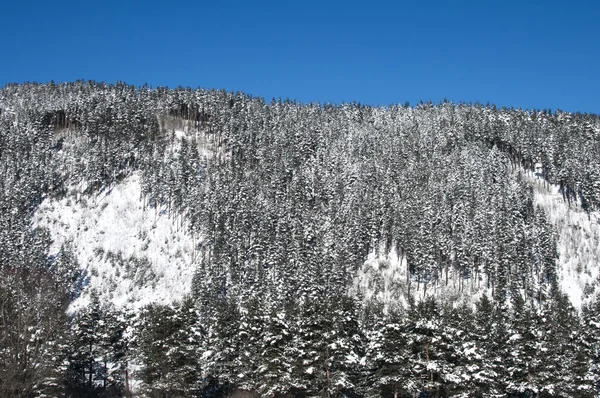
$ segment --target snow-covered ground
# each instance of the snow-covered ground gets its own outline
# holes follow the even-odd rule
[[[117,306],[129,306],[135,309],[152,302],[168,303],[179,299],[190,290],[194,269],[194,244],[197,244],[177,215],[169,215],[165,209],[144,208],[139,174],[133,174],[108,191],[101,192],[97,197],[85,197],[77,202],[71,194],[62,200],[47,199],[39,206],[34,217],[34,226],[48,227],[53,241],[49,255],[57,255],[63,243],[71,241],[77,260],[89,278],[89,283],[80,298],[73,304],[72,310],[87,304],[91,290],[97,291],[102,298],[109,299]]]
[[[484,284],[476,284],[474,280],[470,280],[461,285],[455,278],[450,278],[448,285],[443,281],[436,284],[429,283],[426,289],[423,283],[418,284],[414,277],[409,286],[407,279],[407,271],[406,258],[400,258],[394,249],[386,255],[383,250],[372,252],[355,276],[351,291],[355,294],[359,293],[365,301],[373,301],[383,304],[384,311],[394,308],[407,308],[409,291],[413,298],[418,301],[428,297],[434,296],[443,301],[457,304],[462,303],[469,303],[474,304],[484,294],[491,296],[493,291]]]
[[[579,203],[572,203],[570,207],[568,202],[564,201],[558,186],[548,184],[538,177],[528,174],[528,178],[534,186],[534,197],[535,205],[541,206],[545,211],[548,221],[555,227],[558,234],[558,250],[559,254],[558,267],[561,288],[569,297],[573,305],[579,309],[586,300],[592,298],[597,289],[600,276],[600,211],[592,212],[588,215],[582,209]]]
[[[400,258],[393,248],[392,251],[386,255],[378,254],[374,252],[370,254],[367,260],[358,271],[355,277],[352,289],[355,293],[360,292],[361,296],[367,301],[374,300],[385,304],[387,306],[392,305],[406,306],[405,296],[407,288],[406,277],[406,262],[404,258]]]

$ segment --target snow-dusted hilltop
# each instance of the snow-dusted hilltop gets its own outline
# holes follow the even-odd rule
[[[600,304],[597,284],[600,273],[600,120],[598,116],[461,104],[373,107],[351,104],[336,106],[274,101],[223,91],[137,87],[80,82],[62,85],[10,85],[0,93],[0,395],[125,397],[258,395],[273,396],[596,396],[598,383],[597,348],[600,344]]]

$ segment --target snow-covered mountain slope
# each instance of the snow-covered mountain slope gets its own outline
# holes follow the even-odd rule
[[[579,204],[574,202],[570,205],[563,198],[558,186],[549,184],[529,171],[523,174],[534,187],[534,204],[544,210],[548,220],[555,228],[558,235],[557,246],[559,256],[557,266],[559,281],[562,291],[566,293],[575,308],[580,309],[582,305],[600,293],[600,211],[586,213]],[[400,259],[395,251],[385,254],[380,250],[372,253],[356,274],[352,290],[367,300],[375,300],[387,306],[406,306],[406,299],[409,288],[407,281],[407,269],[405,259]],[[414,298],[418,300],[426,295],[440,297],[447,301],[457,302],[463,300],[474,302],[483,294],[491,295],[491,290],[484,284],[475,285],[473,280],[461,287],[454,281],[448,285],[442,283],[429,287],[427,291],[421,286],[419,290],[414,282],[409,286]]]
[[[558,234],[557,250],[559,255],[558,266],[559,278],[562,289],[569,297],[575,308],[580,308],[585,301],[595,295],[600,279],[600,212],[585,213],[578,202],[569,204],[563,198],[558,186],[547,184],[541,179],[531,175],[528,176],[534,187],[534,195],[535,205],[541,206],[545,211],[548,221],[555,227]]]
[[[73,305],[73,309],[86,305],[91,291],[96,291],[116,305],[138,308],[152,302],[171,302],[179,299],[190,290],[192,277],[195,269],[194,261],[198,254],[193,248],[201,241],[191,236],[180,215],[167,213],[166,209],[156,209],[145,206],[141,193],[140,175],[136,172],[108,191],[103,191],[96,196],[76,200],[77,195],[69,195],[61,200],[47,199],[39,207],[34,217],[35,226],[48,227],[53,241],[49,255],[56,255],[64,243],[71,241],[77,260],[89,279],[83,294]],[[531,174],[525,174],[534,188],[535,204],[541,206],[558,232],[559,270],[560,284],[577,309],[587,298],[592,297],[600,278],[600,212],[587,214],[576,204],[568,205],[563,199],[556,186],[549,185]],[[472,280],[462,285],[452,279],[448,285],[443,283],[426,287],[413,283],[408,287],[406,262],[394,252],[384,254],[372,253],[356,275],[353,290],[367,300],[374,299],[386,305],[405,305],[409,289],[416,299],[432,295],[456,302],[462,300],[474,301],[482,294],[492,294],[489,288]],[[187,135],[178,129],[174,135],[174,152],[178,150],[181,139]],[[207,143],[200,142],[199,147],[207,157],[212,154]]]
[[[56,255],[64,243],[71,241],[77,260],[89,279],[83,293],[73,305],[73,309],[86,305],[92,290],[97,291],[100,296],[110,300],[117,306],[127,306],[137,308],[152,302],[173,302],[190,290],[194,268],[194,240],[178,215],[169,215],[166,210],[145,207],[142,198],[139,174],[133,174],[109,190],[100,193],[95,197],[82,198],[77,202],[71,194],[61,200],[47,199],[39,207],[34,217],[35,226],[49,228],[53,242],[49,255]]]

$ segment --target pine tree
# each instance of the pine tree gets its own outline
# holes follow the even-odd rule
[[[507,371],[509,375],[509,382],[507,388],[510,393],[527,394],[535,394],[540,390],[535,376],[539,368],[538,341],[538,330],[536,329],[535,314],[527,305],[520,291],[514,289],[511,294],[512,310],[508,342],[510,356],[507,361]]]
[[[269,312],[265,314],[266,324],[262,333],[260,345],[261,349],[260,356],[261,361],[257,370],[258,374],[258,379],[257,390],[261,395],[270,397],[286,393],[292,387],[291,378],[291,359],[287,354],[291,346],[292,336],[289,323],[293,320],[293,309],[288,307],[287,312],[285,306],[281,305],[273,305]]]
[[[200,370],[198,359],[198,349],[201,338],[193,302],[187,299],[174,308],[163,305],[152,305],[144,309],[140,320],[137,343],[138,356],[142,363],[142,367],[139,374],[148,395],[152,397],[161,397],[165,396],[182,397],[199,396],[202,387],[199,380]]]
[[[409,357],[407,336],[405,332],[406,324],[404,320],[405,314],[395,311],[385,318],[378,320],[369,334],[369,341],[366,354],[366,365],[368,373],[367,383],[370,387],[368,391],[369,396],[379,396],[387,391],[396,398],[402,394],[408,378],[412,375],[409,367]]]

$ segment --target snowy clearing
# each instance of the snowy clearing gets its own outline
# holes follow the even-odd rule
[[[588,215],[584,212],[579,203],[572,203],[570,207],[568,202],[564,201],[558,186],[547,184],[543,180],[528,173],[528,177],[533,184],[535,205],[539,205],[544,209],[549,222],[555,227],[558,234],[557,246],[559,257],[558,263],[559,281],[561,288],[569,297],[575,308],[579,309],[585,301],[593,297],[597,287],[600,274],[600,211],[592,212]]]
[[[190,290],[194,269],[194,241],[181,221],[180,216],[168,214],[165,209],[144,208],[139,174],[133,174],[109,190],[101,192],[97,197],[83,198],[77,202],[70,195],[60,200],[47,199],[39,206],[34,217],[34,227],[48,227],[53,241],[49,255],[57,255],[63,243],[71,241],[80,266],[86,272],[89,282],[80,298],[72,304],[72,311],[86,305],[91,291],[96,291],[102,297],[110,300],[117,306],[130,306],[136,309],[153,302],[172,302],[179,299]]]

